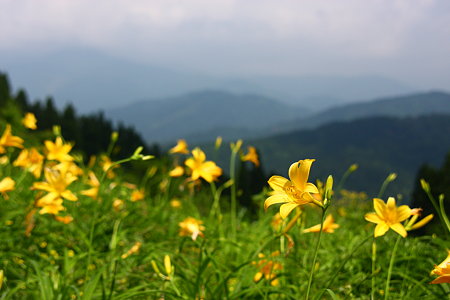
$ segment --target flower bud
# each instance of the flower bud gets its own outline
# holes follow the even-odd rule
[[[390,175],[386,178],[387,182],[391,182],[395,180],[397,178],[397,174],[395,173],[390,173],[392,174],[388,174]]]
[[[430,191],[430,187],[429,183],[424,180],[425,179],[420,179],[420,182],[423,190],[427,193],[431,192]]]

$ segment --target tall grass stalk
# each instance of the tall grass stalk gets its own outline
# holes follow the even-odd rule
[[[321,298],[325,292],[329,289],[340,272],[343,268],[350,260],[359,248],[365,244],[369,239],[373,237],[373,235],[370,235],[365,238],[355,247],[352,250],[345,258],[330,279],[325,289],[320,293],[316,299],[321,299]]]
[[[383,196],[389,184],[396,179],[397,175],[396,173],[390,173],[383,182],[381,186],[377,197],[380,198]]]
[[[395,259],[396,252],[398,247],[398,245],[402,237],[399,235],[398,235],[393,249],[392,252],[389,265],[388,273],[386,282],[385,291],[384,296],[385,294],[385,300],[389,299],[389,291],[390,281],[392,273],[394,263]]]
[[[236,166],[236,157],[239,149],[235,149],[238,147],[232,148],[230,162],[230,177],[233,182],[232,186],[231,187],[231,208],[230,206],[231,226],[232,240],[234,241],[236,240],[237,222],[237,212],[236,179],[236,170],[235,172]]]
[[[315,248],[313,260],[310,272],[307,290],[306,293],[305,299],[308,300],[313,279],[316,263],[317,256],[322,234],[323,225],[325,218],[326,212],[326,208],[322,208],[322,216],[321,218],[320,229]]]
[[[376,256],[377,250],[376,243],[376,239],[377,238],[373,237],[372,246],[372,265],[371,272],[372,270],[371,277],[371,300],[374,300],[375,298],[375,282],[376,264]]]

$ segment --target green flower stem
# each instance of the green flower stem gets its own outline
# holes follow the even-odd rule
[[[231,154],[230,165],[230,177],[232,181],[233,179],[233,184],[231,187],[231,219],[232,239],[234,242],[236,238],[237,224],[237,212],[236,185],[236,177],[235,170],[237,151],[232,150]]]
[[[321,299],[321,298],[327,289],[329,289],[334,281],[337,277],[340,272],[346,264],[352,257],[359,248],[366,243],[369,239],[373,237],[373,235],[370,235],[365,238],[355,247],[353,249],[342,262],[340,266],[339,266],[337,270],[333,275],[328,282],[328,284],[319,295],[316,299]]]
[[[110,300],[112,299],[115,286],[116,277],[117,273],[117,267],[118,263],[117,259],[114,259],[113,270],[113,277],[112,279],[110,288],[109,293],[108,300]]]
[[[88,280],[89,268],[89,267],[91,263],[91,260],[93,248],[92,242],[93,244],[93,240],[95,225],[96,221],[98,217],[98,203],[99,202],[95,201],[95,205],[96,205],[94,212],[93,218],[91,222],[90,228],[89,239],[87,262],[85,273],[85,280]]]
[[[92,221],[91,221],[89,233],[89,246],[87,258],[87,263],[85,273],[85,279],[87,280],[89,273],[89,266],[91,263],[93,247],[92,242],[93,244],[93,239],[94,235],[95,227],[99,213],[98,211],[99,209],[99,201],[94,201],[95,208],[94,208]],[[130,158],[123,159],[116,162],[113,162],[109,168],[103,172],[102,176],[100,180],[100,184],[98,194],[99,198],[100,196],[102,191],[103,183],[105,179],[107,172],[113,168],[114,167],[121,164],[122,163],[127,162],[132,160],[131,156]]]
[[[323,226],[323,225],[325,218],[326,212],[326,208],[322,208],[322,215],[320,229],[316,244],[312,266],[310,272],[309,280],[307,290],[305,299],[308,300],[313,279],[314,272],[315,268],[318,251],[320,244]]]
[[[444,217],[441,210],[432,194],[430,190],[425,190],[426,193],[433,206],[436,211],[441,223],[441,224],[445,224],[447,228],[447,234],[450,233],[450,227],[444,219]],[[444,212],[445,214],[445,211]]]
[[[375,282],[376,264],[376,249],[377,251],[376,245],[376,241],[375,237],[373,237],[372,246],[372,264],[371,283],[371,299],[374,300],[375,298]]]
[[[210,181],[210,186],[213,198],[213,204],[210,211],[210,218],[211,216],[215,216],[217,217],[221,216],[220,205],[219,206],[220,195],[217,190],[215,183],[212,181],[211,183]]]
[[[390,174],[383,182],[378,194],[377,198],[381,198],[382,197],[390,182],[393,182],[391,181],[395,180],[395,177],[391,176],[396,174]]]
[[[352,173],[356,170],[355,169],[351,167],[346,170],[346,171],[339,182],[335,191],[337,192],[341,191],[344,185],[344,184],[351,173]]]
[[[399,243],[402,237],[399,235],[398,235],[391,255],[387,278],[386,282],[385,293],[385,300],[387,300],[389,297],[389,289],[390,281],[396,253],[398,246]]]
[[[220,207],[220,203],[219,203],[223,187],[219,187],[219,189],[217,189],[215,183],[211,181],[210,185],[212,194],[214,200],[209,215],[210,219],[212,217],[216,217],[218,221],[217,223],[218,225],[218,229],[220,237],[224,236],[223,232],[222,223],[223,216],[222,215]]]
[[[439,200],[440,214],[442,215],[442,219],[443,219],[445,224],[446,224],[447,229],[450,233],[450,222],[447,215],[445,211],[444,202],[444,198],[442,194],[439,198]]]

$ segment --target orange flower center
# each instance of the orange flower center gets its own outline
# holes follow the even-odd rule
[[[289,181],[288,181],[283,188],[284,192],[291,198],[295,201],[303,199],[302,198],[303,192],[298,189]]]

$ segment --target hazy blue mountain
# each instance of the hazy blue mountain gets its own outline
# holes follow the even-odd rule
[[[377,98],[414,92],[415,89],[400,81],[380,76],[369,75],[353,76],[340,76],[310,75],[308,76],[261,76],[246,79],[250,82],[253,82],[264,87],[263,93],[278,99],[282,99],[289,103],[301,103],[308,106],[312,110],[319,111],[329,107],[348,103],[366,101]]]
[[[346,186],[353,189],[368,191],[374,197],[385,177],[391,172],[398,172],[398,178],[389,189],[389,194],[404,193],[405,196],[409,196],[418,168],[424,163],[436,166],[441,165],[445,155],[450,149],[450,115],[429,115],[427,116],[400,118],[384,117],[371,117],[348,122],[342,122],[330,123],[315,129],[301,130],[248,142],[257,147],[261,154],[263,164],[266,170],[280,175],[287,176],[287,170],[292,162],[306,158],[314,158],[318,160],[313,164],[311,177],[324,179],[330,174],[334,174],[336,184],[344,172],[353,163],[359,164],[359,170],[350,177]]]
[[[83,49],[75,49],[33,57],[29,57],[15,61],[11,59],[0,58],[0,66],[18,87],[26,86],[29,93],[41,97],[52,95],[56,100],[59,107],[71,101],[79,111],[83,112],[120,106],[141,99],[164,97],[190,91],[195,88],[207,88],[215,85],[215,78],[190,73],[186,74],[157,66],[134,63],[115,57],[105,55],[101,53]]]
[[[189,70],[172,70],[163,66],[137,63],[88,49],[67,49],[56,52],[30,55],[26,56],[16,52],[14,56],[8,56],[0,53],[0,71],[8,73],[16,88],[26,86],[29,94],[41,98],[51,95],[55,98],[59,107],[71,101],[79,111],[84,112],[122,106],[140,99],[153,99],[171,97],[196,90],[209,89],[223,90],[235,93],[266,95],[289,104],[307,107],[316,111],[334,105],[402,93],[412,92],[417,89],[403,83],[389,78],[365,75],[357,76],[240,76],[213,76]]]
[[[227,92],[209,90],[186,94],[181,96],[158,100],[144,101],[137,102],[123,107],[106,111],[107,116],[134,126],[144,137],[149,142],[172,142],[178,138],[185,138],[192,142],[196,142],[213,140],[219,135],[226,139],[254,137],[256,132],[264,133],[261,129],[280,122],[290,120],[307,113],[306,109],[292,106],[283,103],[263,96],[248,94],[234,94]]]
[[[304,128],[314,128],[320,125],[336,121],[346,121],[375,116],[393,116],[397,117],[414,116],[435,113],[450,114],[450,94],[443,92],[431,92],[421,93],[404,96],[399,96],[379,99],[368,102],[364,102],[333,107],[318,113],[305,117],[300,117],[297,119],[284,123],[272,128],[272,132],[284,132]]]

